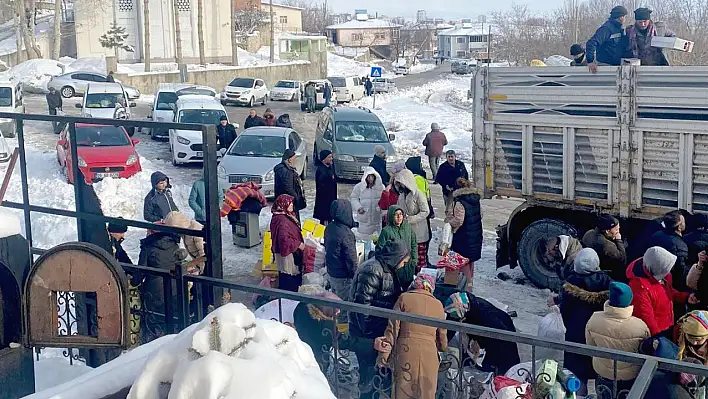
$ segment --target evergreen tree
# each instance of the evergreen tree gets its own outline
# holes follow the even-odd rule
[[[109,30],[98,39],[103,48],[109,48],[114,50],[117,61],[118,59],[118,52],[120,48],[128,52],[133,52],[135,48],[125,43],[129,35],[126,31],[126,27],[118,26],[117,23],[113,22]]]

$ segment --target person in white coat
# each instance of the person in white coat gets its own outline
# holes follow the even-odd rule
[[[428,229],[427,220],[430,210],[426,196],[423,192],[418,189],[414,175],[410,170],[404,169],[396,175],[395,182],[395,188],[399,195],[397,204],[406,214],[407,220],[416,236],[418,247],[418,264],[416,274],[422,268],[427,266],[428,262],[428,244],[430,237]]]
[[[356,212],[359,225],[358,230],[361,234],[367,235],[380,233],[382,222],[382,212],[378,204],[384,190],[384,184],[378,172],[372,166],[365,169],[361,180],[353,189],[350,196],[350,200],[352,204],[352,209]]]

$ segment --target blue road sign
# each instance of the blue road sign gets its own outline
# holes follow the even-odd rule
[[[381,77],[382,75],[382,68],[380,67],[371,67],[371,70],[370,77],[374,78]]]

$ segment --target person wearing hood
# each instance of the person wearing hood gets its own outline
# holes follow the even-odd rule
[[[575,43],[570,48],[570,54],[573,59],[570,64],[570,66],[587,66],[587,62],[585,53],[585,49],[582,44]]]
[[[337,185],[337,179],[333,161],[333,154],[328,150],[322,150],[319,154],[319,162],[316,162],[315,181],[316,194],[313,217],[319,220],[321,224],[326,224],[332,220],[330,212],[331,204],[338,198]]]
[[[642,320],[632,315],[634,308],[631,304],[633,298],[631,289],[628,285],[618,282],[612,282],[609,287],[609,300],[605,302],[603,311],[595,312],[590,318],[585,329],[586,344],[603,348],[623,351],[633,353],[638,353],[641,343],[650,336],[649,328]],[[600,357],[593,357],[592,362],[594,371],[599,375],[595,383],[603,385],[608,392],[612,392],[612,388],[616,380],[618,391],[630,389],[642,366],[629,363],[616,362],[616,370],[614,360]]]
[[[559,235],[548,240],[542,243],[545,248],[545,259],[551,269],[555,270],[560,280],[565,280],[566,276],[573,270],[573,263],[577,254],[583,247],[581,242],[577,238],[566,235]]]
[[[440,159],[443,154],[444,148],[448,143],[446,136],[440,129],[439,123],[431,123],[431,131],[427,133],[422,143],[425,148],[425,154],[428,158],[432,173],[433,181],[437,174],[440,163]]]
[[[109,234],[112,247],[112,252],[111,252],[116,259],[117,260],[122,263],[133,264],[131,259],[123,248],[122,244],[125,238],[125,234],[129,228],[127,226],[122,224],[116,223],[108,223],[107,229]]]
[[[391,177],[387,171],[386,156],[386,150],[382,145],[377,145],[374,149],[374,156],[371,161],[369,165],[370,167],[374,168],[381,178],[382,182],[385,186],[391,183]]]
[[[395,175],[404,169],[405,169],[404,161],[400,160],[392,165],[390,179],[387,186],[385,182],[384,183],[385,187],[383,192],[379,201],[379,208],[384,211],[383,216],[382,227],[387,226],[387,212],[390,207],[397,204],[399,195],[394,186]]]
[[[237,133],[235,127],[228,123],[228,119],[226,115],[222,115],[220,118],[220,122],[217,126],[217,135],[219,142],[219,148],[228,149],[237,137]]]
[[[292,128],[292,125],[289,114],[286,113],[279,116],[276,121],[275,124],[276,127],[288,128]]]
[[[439,368],[438,352],[445,352],[448,344],[446,330],[420,324],[390,319],[384,335],[384,340],[393,350],[379,355],[379,363],[393,370],[393,398],[406,398],[415,393],[415,397],[422,398],[435,398],[437,389],[437,379]],[[395,311],[445,320],[445,312],[441,303],[433,294],[435,287],[435,280],[433,276],[421,274],[417,276],[407,291],[400,296],[393,307]]]
[[[669,63],[661,48],[651,46],[651,42],[652,38],[661,34],[665,37],[676,37],[675,33],[667,28],[664,32],[658,32],[651,18],[652,9],[641,7],[634,10],[635,23],[626,29],[626,33],[628,41],[628,53],[630,53],[632,58],[640,59],[642,66],[668,66]]]
[[[408,170],[402,170],[396,177],[395,182],[396,190],[399,192],[398,205],[405,213],[408,222],[416,237],[417,243],[418,261],[416,269],[416,273],[422,268],[427,266],[428,262],[428,244],[430,237],[428,230],[427,219],[430,212],[427,200],[422,192],[418,189],[412,172]]]
[[[475,296],[469,292],[458,292],[451,295],[445,302],[445,311],[448,316],[448,320],[507,331],[517,332],[512,319],[508,313],[496,307],[485,299]],[[468,344],[462,347],[469,348],[471,342],[476,342],[480,348],[485,350],[485,354],[481,369],[485,372],[493,372],[497,375],[503,375],[512,367],[520,363],[520,359],[517,345],[511,342],[467,334],[461,339]],[[463,364],[467,364],[472,360],[468,360],[469,352],[459,359]],[[448,330],[448,340],[452,340],[455,334],[455,330]]]
[[[263,126],[267,126],[266,122],[262,117],[258,116],[257,111],[253,109],[249,110],[249,115],[246,119],[244,123],[244,129],[247,129],[252,127]]]
[[[446,162],[441,164],[435,177],[435,183],[440,184],[441,186],[444,199],[445,209],[446,209],[452,204],[452,195],[453,191],[460,187],[456,187],[456,182],[458,178],[463,177],[469,180],[469,177],[467,169],[463,162],[456,159],[456,153],[452,150],[448,150],[446,153]]]
[[[453,204],[450,211],[446,216],[445,222],[450,224],[453,234],[452,241],[450,249],[468,259],[469,259],[469,264],[461,269],[467,278],[468,290],[471,290],[473,280],[474,262],[481,260],[481,253],[483,237],[482,218],[480,201],[481,197],[480,192],[468,179],[460,178],[456,183],[460,188],[453,192]]]
[[[282,157],[282,162],[274,167],[274,193],[276,198],[283,194],[287,194],[293,197],[294,205],[294,213],[299,221],[300,219],[299,211],[306,208],[306,200],[303,193],[302,182],[295,168],[296,156],[295,152],[291,149],[286,149]]]
[[[382,213],[378,203],[381,199],[384,188],[381,177],[374,168],[367,167],[364,171],[361,181],[355,185],[351,193],[350,198],[353,209],[357,215],[357,220],[359,224],[358,231],[362,234],[366,235],[377,234],[381,231]]]
[[[294,207],[294,200],[292,196],[285,194],[281,194],[276,199],[272,207],[272,216],[270,224],[270,230],[272,238],[272,250],[278,271],[279,288],[286,291],[297,292],[302,283],[303,253],[305,247],[300,224],[295,214]]]
[[[643,257],[632,262],[627,268],[626,273],[633,295],[634,316],[643,320],[649,328],[651,336],[667,332],[674,323],[674,304],[697,303],[696,295],[678,291],[673,287],[671,271],[676,261],[676,256],[661,247],[655,246],[648,248]]]
[[[415,271],[418,263],[417,248],[417,240],[412,228],[407,220],[406,214],[402,208],[397,205],[393,205],[387,209],[387,218],[388,222],[387,226],[383,228],[376,244],[377,246],[384,246],[391,241],[400,241],[409,246],[410,259],[404,268],[398,269],[397,273],[399,280],[404,287],[412,282],[416,273]]]
[[[157,222],[163,220],[170,211],[180,211],[174,202],[170,189],[171,187],[169,178],[163,172],[157,171],[151,175],[152,190],[146,196],[144,200],[144,219],[149,222]]]
[[[276,118],[274,112],[269,108],[267,108],[264,113],[263,116],[264,121],[265,119],[265,125],[268,126],[275,126],[276,122]]]
[[[683,234],[686,230],[686,220],[680,210],[675,210],[664,215],[662,224],[663,228],[655,233],[649,241],[650,246],[659,246],[676,256],[676,262],[671,272],[675,289],[685,291],[686,283],[686,276],[689,271],[687,265],[688,251],[688,247],[683,238]],[[678,314],[684,314],[683,310]]]
[[[600,265],[603,270],[607,270],[612,278],[617,281],[625,281],[624,272],[627,262],[626,251],[625,246],[620,233],[620,225],[618,220],[610,215],[600,215],[598,218],[597,227],[586,232],[583,237],[582,242],[585,247],[594,249],[600,258]]]
[[[190,193],[188,202],[190,207],[194,213],[194,219],[202,225],[206,225],[207,212],[206,209],[206,188],[204,176],[204,172],[203,169],[201,174],[193,184]],[[223,203],[224,197],[224,192],[218,187],[216,191],[218,196],[219,206]]]
[[[358,257],[356,247],[356,239],[352,230],[354,223],[351,201],[344,199],[338,199],[333,202],[330,209],[332,222],[327,225],[324,236],[325,258],[325,264],[333,292],[345,301],[350,300],[350,290],[352,282],[358,263]]]
[[[432,232],[430,222],[430,220],[435,217],[429,185],[426,173],[422,166],[422,162],[421,157],[417,156],[408,158],[405,163],[405,168],[411,171],[414,175],[418,189],[425,194],[429,206],[428,225],[428,231],[429,239],[432,238]]]
[[[600,270],[600,260],[597,253],[592,248],[583,248],[576,256],[573,269],[561,287],[560,296],[560,310],[566,329],[565,340],[571,342],[585,344],[585,329],[588,321],[594,312],[601,311],[605,302],[609,296],[609,286],[612,281],[608,274]],[[591,358],[587,356],[564,352],[564,367],[572,371],[584,383],[595,377]]]
[[[588,66],[591,73],[597,73],[597,65],[608,65],[619,66],[625,53],[626,45],[626,38],[624,26],[628,12],[626,8],[622,6],[616,6],[611,11],[609,18],[593,35],[586,45],[586,54]]]

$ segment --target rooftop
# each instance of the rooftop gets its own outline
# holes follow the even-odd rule
[[[370,29],[393,28],[399,28],[402,26],[394,23],[378,19],[369,19],[361,21],[357,20],[353,20],[338,24],[331,25],[326,27],[326,29]]]
[[[280,4],[273,2],[272,6],[273,5],[275,7],[279,7],[292,9],[297,10],[304,10],[304,8]],[[261,5],[264,6],[269,6],[271,2],[267,1],[261,1]]]
[[[463,25],[452,28],[438,33],[438,36],[470,36],[488,34],[491,24],[463,24]]]

